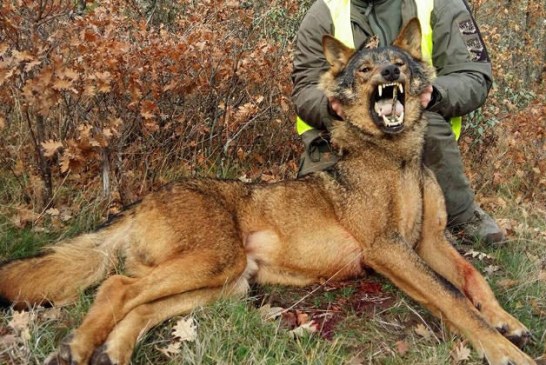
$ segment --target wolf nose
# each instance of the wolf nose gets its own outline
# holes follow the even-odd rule
[[[400,75],[400,70],[398,66],[394,65],[388,65],[381,70],[381,75],[388,81],[394,81],[399,79]]]

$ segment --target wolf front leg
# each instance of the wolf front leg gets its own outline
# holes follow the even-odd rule
[[[416,248],[417,252],[432,269],[445,278],[463,292],[472,303],[482,314],[484,318],[502,334],[515,344],[521,347],[530,339],[530,333],[526,327],[501,307],[489,285],[477,269],[458,253],[456,249],[448,242],[445,235],[446,215],[441,192],[439,187],[431,177],[425,184],[424,195],[424,210],[422,240]]]
[[[365,262],[375,270],[389,279],[402,290],[427,308],[435,315],[446,321],[450,327],[454,328],[469,340],[477,351],[484,354],[490,365],[536,365],[534,361],[504,337],[493,327],[483,317],[462,292],[447,280],[432,270],[411,247],[407,245],[401,237],[390,237],[375,244],[379,246],[364,251]]]

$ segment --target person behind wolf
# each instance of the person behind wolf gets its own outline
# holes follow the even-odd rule
[[[418,17],[425,35],[421,44],[424,58],[429,60],[437,71],[437,77],[421,96],[428,124],[425,140],[424,162],[435,174],[444,194],[448,216],[448,228],[464,240],[485,242],[489,244],[501,244],[505,239],[503,232],[494,220],[475,203],[474,194],[465,175],[457,140],[461,125],[461,116],[475,110],[484,103],[492,83],[492,74],[490,60],[477,25],[465,0],[317,0],[308,10],[297,33],[292,79],[294,86],[292,96],[298,118],[296,127],[305,145],[298,176],[304,176],[315,171],[326,170],[335,164],[336,158],[330,149],[328,130],[335,119],[342,120],[343,114],[339,101],[327,98],[317,87],[321,75],[329,66],[322,51],[322,37],[326,34],[331,34],[352,48],[375,43],[383,47],[391,44],[405,23],[414,17]]]

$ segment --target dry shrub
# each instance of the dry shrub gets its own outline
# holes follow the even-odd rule
[[[291,48],[294,32],[310,0],[238,1],[203,0],[106,0],[98,2],[79,0],[7,0],[0,7],[0,178],[6,190],[0,190],[2,204],[41,212],[49,206],[61,207],[72,204],[77,194],[86,205],[99,200],[109,207],[130,203],[153,188],[179,176],[192,175],[233,176],[244,168],[248,178],[269,181],[295,174],[300,145],[293,131],[293,113],[290,101]],[[542,92],[546,40],[541,20],[544,16],[543,0],[504,1],[472,0],[473,5],[492,57],[496,82],[485,108],[466,120],[467,129],[461,145],[471,180],[481,196],[493,195],[516,176],[519,180],[516,194],[527,200],[544,201],[544,99],[539,98]],[[72,206],[73,214],[82,207]]]
[[[62,183],[69,190],[89,191],[95,194],[100,187],[107,199],[127,204],[169,177],[195,173],[225,175],[227,166],[256,165],[250,177],[256,178],[265,172],[268,179],[276,179],[295,172],[294,153],[298,146],[293,131],[293,113],[289,102],[291,61],[290,42],[277,36],[288,30],[273,34],[266,20],[277,10],[289,19],[302,15],[296,1],[253,2],[208,0],[202,1],[181,0],[168,2],[114,1],[90,2],[80,16],[72,0],[55,0],[22,1],[11,0],[0,6],[0,119],[3,174],[11,174],[26,187],[29,181],[41,181],[22,192],[36,207],[64,203],[56,193]]]
[[[466,120],[466,130],[461,142],[461,146],[469,177],[477,191],[479,200],[493,208],[504,205],[502,195],[519,203],[526,203],[546,212],[546,152],[546,98],[544,93],[546,64],[546,29],[543,25],[546,9],[542,0],[504,1],[472,0],[472,4],[492,61],[495,84],[484,107]]]

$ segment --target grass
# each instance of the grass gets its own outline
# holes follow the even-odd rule
[[[441,322],[380,277],[372,273],[369,277],[336,285],[327,285],[304,288],[291,288],[272,286],[256,289],[250,298],[242,301],[224,300],[196,310],[192,315],[196,320],[198,337],[194,342],[183,342],[178,353],[167,356],[161,351],[175,341],[171,331],[178,317],[158,326],[145,336],[134,351],[133,364],[411,364],[453,364],[452,353],[457,346],[466,346],[463,339],[449,332]],[[526,230],[517,233],[504,248],[494,249],[478,245],[471,249],[489,253],[490,259],[470,259],[483,271],[493,265],[499,269],[486,275],[503,306],[533,330],[535,341],[526,348],[527,352],[536,358],[543,354],[546,335],[546,284],[544,278],[546,250],[543,234],[546,229],[546,222],[537,215],[527,216]],[[35,308],[28,323],[29,335],[14,329],[9,324],[17,314],[11,311],[0,313],[0,364],[39,364],[64,336],[81,321],[92,302],[92,293],[87,293],[76,304],[60,309]],[[13,229],[4,219],[0,257],[4,258],[19,257],[35,252],[39,247],[55,239],[55,234]],[[258,308],[266,303],[286,308],[295,313],[304,313],[329,330],[293,338],[290,331],[296,326],[285,318],[267,321],[261,318]],[[483,364],[473,351],[465,364]],[[427,329],[424,336],[418,328]],[[322,322],[318,319],[329,317]]]

